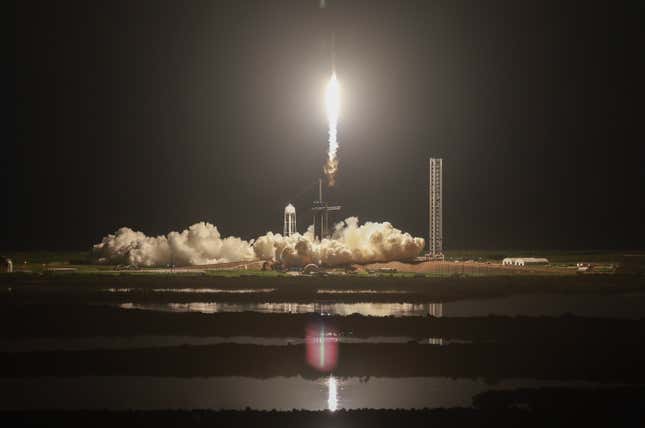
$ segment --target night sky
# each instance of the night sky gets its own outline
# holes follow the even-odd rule
[[[340,174],[329,198],[343,206],[342,216],[357,215],[361,220],[388,221],[416,236],[427,237],[427,181],[428,157],[444,157],[445,248],[449,249],[597,249],[645,247],[644,161],[642,113],[635,82],[643,78],[633,67],[643,48],[634,41],[641,31],[642,3],[517,1],[328,1],[328,10],[319,9],[317,0],[281,1],[62,1],[18,1],[16,13],[16,136],[8,138],[2,162],[7,178],[3,249],[86,249],[119,227],[129,226],[149,234],[164,234],[206,219],[218,226],[222,234],[253,238],[269,230],[281,231],[283,208],[290,201],[297,207],[300,232],[311,222],[310,206],[328,147],[323,91],[330,74],[330,33],[335,32],[336,66],[343,102],[339,128]]]

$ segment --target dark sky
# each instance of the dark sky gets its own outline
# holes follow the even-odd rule
[[[323,90],[330,73],[329,34],[335,30],[337,73],[342,86],[343,108],[339,128],[341,173],[329,197],[343,205],[342,215],[389,222],[417,236],[427,237],[427,158],[444,157],[445,246],[449,249],[645,248],[643,141],[643,109],[636,100],[636,81],[643,77],[632,67],[643,48],[633,41],[640,32],[642,4],[532,1],[330,1],[328,10],[319,10],[317,0],[279,1],[18,1],[16,15],[16,138],[9,141],[3,161],[8,183],[5,230],[1,244],[4,249],[87,249],[104,235],[126,225],[154,235],[183,228],[201,219],[215,223],[223,234],[253,238],[269,230],[280,231],[284,205],[291,200],[297,206],[300,231],[309,223],[314,181],[319,177],[327,148]]]

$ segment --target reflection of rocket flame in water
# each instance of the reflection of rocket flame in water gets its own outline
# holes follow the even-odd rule
[[[328,158],[324,167],[324,171],[327,177],[329,186],[335,185],[335,175],[338,169],[338,162],[337,151],[338,147],[337,134],[337,127],[340,110],[340,87],[334,71],[326,89],[326,109],[328,121],[328,141],[329,145],[328,150]]]
[[[319,340],[320,340],[320,367],[325,367],[325,332],[324,327],[322,327]]]
[[[328,389],[328,410],[333,412],[337,410],[338,406],[337,389],[337,382],[336,377],[330,376],[327,383]]]
[[[336,367],[338,355],[338,335],[333,331],[328,331],[323,325],[309,325],[306,331],[306,335],[305,339],[306,347],[306,360],[310,366],[320,371],[329,372]]]

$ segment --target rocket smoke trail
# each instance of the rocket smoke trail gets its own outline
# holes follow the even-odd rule
[[[338,162],[337,151],[338,147],[337,132],[338,121],[340,110],[340,87],[335,72],[333,72],[326,89],[326,109],[328,121],[328,159],[323,169],[328,181],[329,186],[335,185],[335,175],[338,169]]]
[[[328,186],[334,186],[339,163],[337,153],[338,146],[337,133],[337,128],[340,109],[340,89],[335,70],[335,35],[331,21],[326,23],[331,31],[330,46],[329,54],[330,53],[332,75],[327,85],[325,95],[326,111],[328,122],[328,157],[323,169],[327,178]],[[319,6],[322,10],[327,8],[327,0],[320,0]],[[326,21],[330,20],[332,17],[328,12],[324,14]]]

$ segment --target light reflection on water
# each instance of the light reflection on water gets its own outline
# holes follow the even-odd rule
[[[204,288],[159,288],[157,289],[153,289],[154,292],[175,293],[224,293],[239,294],[262,293],[270,293],[276,290],[273,288],[243,289],[226,289]]]
[[[596,387],[601,384],[586,382],[543,381],[524,379],[507,380],[491,385],[479,379],[424,378],[420,377],[400,378],[337,378],[333,376],[311,380],[298,377],[278,377],[266,379],[239,377],[185,378],[133,376],[89,376],[69,378],[46,377],[17,379],[0,379],[0,410],[67,409],[212,409],[243,409],[248,406],[260,410],[288,410],[295,409],[322,410],[369,408],[404,408],[467,407],[471,405],[474,395],[492,389],[536,388],[549,386]]]
[[[306,360],[309,365],[319,371],[328,372],[332,371],[336,366],[338,359],[339,337],[337,333],[326,329],[324,325],[319,325],[311,324],[306,329],[306,335],[305,339],[306,347]]]
[[[206,288],[156,288],[151,291],[158,293],[202,293],[206,294],[213,293],[241,294],[264,293],[270,293],[275,291],[275,288],[242,289],[228,289]],[[112,293],[129,293],[135,291],[145,291],[145,289],[127,288],[108,288],[101,291]]]
[[[410,291],[404,290],[384,290],[362,289],[318,289],[316,294],[350,294],[348,295],[357,294],[410,294]]]
[[[346,316],[354,313],[366,316],[389,316],[484,317],[489,315],[510,316],[550,316],[557,317],[567,314],[585,317],[632,319],[645,318],[645,293],[625,295],[569,295],[555,294],[521,295],[487,299],[476,299],[430,303],[402,303],[398,302],[384,303],[294,303],[284,302],[278,303],[256,302],[239,303],[221,302],[162,303],[124,303],[118,306],[124,309],[141,309],[176,312],[195,312],[210,313],[247,311],[265,313],[291,313],[296,314],[311,313]]]
[[[186,345],[200,346],[231,343],[236,344],[247,344],[271,346],[301,345],[307,343],[307,338],[297,337],[265,337],[243,336],[221,337],[169,336],[141,336],[119,337],[98,337],[71,338],[65,337],[32,338],[16,340],[0,340],[0,352],[26,352],[59,350],[74,351],[98,349],[132,349],[156,347],[170,347]],[[452,343],[471,343],[467,341],[439,338],[417,338],[401,336],[378,336],[363,338],[337,336],[332,339],[340,344],[383,343],[399,344],[412,342],[424,345],[444,345]]]
[[[328,392],[328,410],[335,412],[338,407],[337,381],[335,377],[330,376],[327,382]]]
[[[208,313],[241,312],[247,311],[263,313],[287,313],[296,314],[315,313],[323,315],[339,315],[344,316],[354,314],[369,316],[423,316],[427,315],[442,316],[442,304],[436,303],[425,304],[409,303],[258,303],[254,302],[244,303],[212,302],[170,303],[130,303],[118,304],[121,309],[137,309],[170,312],[193,312]]]

